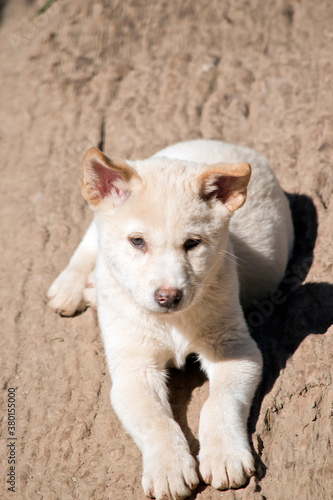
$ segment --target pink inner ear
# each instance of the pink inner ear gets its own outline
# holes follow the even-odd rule
[[[106,167],[97,160],[93,159],[91,165],[94,171],[95,175],[95,186],[99,194],[99,197],[102,199],[109,195],[114,189],[119,197],[123,197],[125,193],[114,184],[121,179],[121,175],[116,171]]]
[[[218,198],[224,205],[232,194],[234,189],[234,178],[230,176],[224,175],[217,175],[211,185],[208,193],[206,193],[206,199],[210,199],[214,197]]]

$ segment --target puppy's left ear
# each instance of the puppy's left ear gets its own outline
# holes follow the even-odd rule
[[[131,183],[134,178],[139,179],[138,174],[128,165],[126,161],[107,157],[98,149],[93,147],[88,150],[83,160],[83,173],[82,194],[85,200],[89,202],[92,206],[97,206],[104,198],[108,197],[112,199],[114,206],[116,206],[127,199],[131,192]]]
[[[203,173],[198,177],[195,180],[199,188],[199,195],[206,201],[215,199],[223,203],[227,208],[231,212],[235,211],[245,203],[247,194],[247,188],[251,174],[251,166],[247,163],[236,163],[232,164],[215,164],[210,166],[208,170]]]

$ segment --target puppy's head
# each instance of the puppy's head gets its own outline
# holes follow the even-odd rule
[[[156,313],[176,313],[194,305],[212,276],[223,264],[225,249],[227,245],[229,220],[233,212],[245,203],[247,186],[252,171],[247,163],[206,165],[163,158],[154,158],[142,161],[132,162],[108,158],[96,148],[90,148],[83,161],[83,181],[82,194],[94,209],[97,215],[100,248],[107,265],[120,284],[141,307]]]

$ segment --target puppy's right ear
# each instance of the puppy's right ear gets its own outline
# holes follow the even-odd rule
[[[98,148],[91,147],[83,158],[83,173],[82,194],[85,200],[89,202],[92,206],[97,206],[103,199],[107,197],[111,198],[115,206],[127,199],[131,192],[130,185],[133,178],[139,179],[138,174],[123,160],[113,158],[111,159],[104,155]]]

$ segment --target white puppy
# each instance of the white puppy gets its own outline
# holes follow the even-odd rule
[[[198,140],[176,144],[143,161],[126,161],[108,158],[95,148],[90,148],[83,161],[83,195],[95,211],[95,218],[67,267],[54,282],[48,293],[51,307],[64,315],[71,315],[89,304],[97,303],[99,321],[112,380],[111,402],[125,428],[135,441],[143,455],[143,487],[146,495],[160,499],[178,499],[187,497],[198,483],[196,463],[180,428],[173,418],[166,387],[167,366],[182,367],[189,353],[196,353],[210,383],[210,394],[201,411],[199,434],[199,471],[203,481],[219,489],[238,488],[254,473],[254,462],[247,435],[247,421],[253,396],[260,379],[262,362],[260,352],[249,334],[241,306],[245,306],[276,288],[284,274],[293,243],[293,230],[288,202],[266,160],[249,149],[214,141]],[[94,269],[95,289],[89,276]]]

